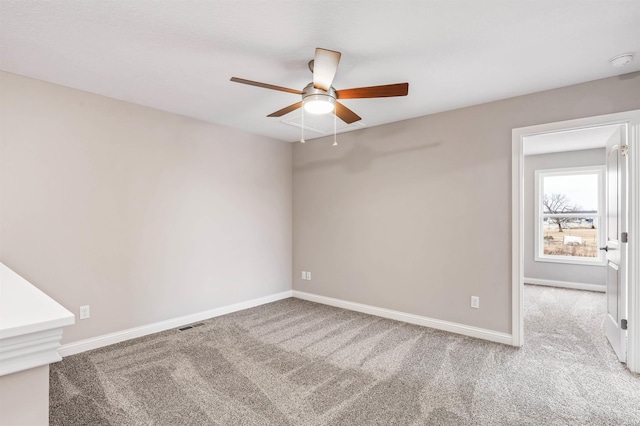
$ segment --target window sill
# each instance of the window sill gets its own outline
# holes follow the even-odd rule
[[[606,259],[602,258],[595,259],[591,260],[586,259],[574,258],[563,256],[554,256],[549,255],[545,256],[536,256],[534,260],[537,262],[546,262],[551,263],[570,264],[579,265],[594,266],[606,266]]]

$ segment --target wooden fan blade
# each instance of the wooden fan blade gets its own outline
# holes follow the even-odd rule
[[[400,84],[395,84],[376,86],[365,87],[348,89],[336,91],[338,99],[372,98],[405,96],[408,94],[408,83],[398,83]]]
[[[273,113],[268,115],[267,117],[279,117],[284,115],[299,108],[303,105],[302,101],[296,103],[286,107]]]
[[[341,56],[340,52],[320,48],[316,48],[313,66],[313,78],[314,88],[323,89],[321,90],[329,91],[336,73]]]
[[[361,120],[361,117],[345,106],[343,104],[336,102],[335,109],[335,114],[343,121],[348,124]]]
[[[254,81],[244,79],[235,77],[231,77],[230,81],[264,88],[286,92],[294,94],[302,95],[303,93],[302,91],[283,87]]]

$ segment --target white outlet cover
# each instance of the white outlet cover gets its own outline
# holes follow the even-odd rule
[[[479,308],[479,297],[475,296],[472,296],[471,299],[471,307],[474,308]]]
[[[90,318],[90,305],[80,306],[80,319],[86,319]]]
[[[311,272],[307,272],[306,274],[306,278],[307,280],[311,280]]]

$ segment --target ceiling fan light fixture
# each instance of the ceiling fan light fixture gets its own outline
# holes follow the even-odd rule
[[[305,112],[313,114],[326,114],[334,111],[336,99],[328,95],[316,94],[305,97],[303,103]]]

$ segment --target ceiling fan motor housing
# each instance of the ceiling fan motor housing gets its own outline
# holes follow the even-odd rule
[[[308,112],[324,113],[329,112],[334,110],[337,96],[334,88],[330,86],[329,91],[313,87],[313,83],[309,83],[303,90],[302,98],[303,100],[303,104]],[[319,105],[323,104],[324,109],[314,111],[312,104]],[[330,110],[327,106],[330,105]]]

